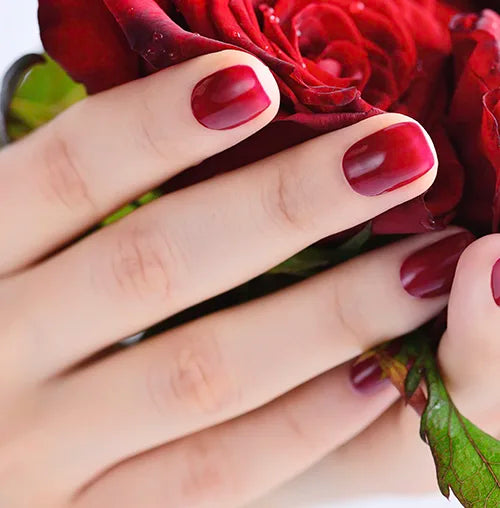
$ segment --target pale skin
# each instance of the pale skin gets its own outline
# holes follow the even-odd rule
[[[202,57],[83,101],[31,136],[0,152],[0,234],[4,247],[0,263],[0,321],[2,325],[0,384],[0,505],[11,508],[185,507],[298,506],[317,500],[383,491],[407,493],[435,489],[430,455],[418,438],[416,416],[402,405],[390,384],[370,395],[356,392],[349,382],[349,362],[368,348],[420,326],[447,306],[448,295],[420,300],[404,292],[398,275],[402,261],[415,250],[457,232],[457,228],[414,237],[370,253],[281,292],[200,319],[104,358],[85,361],[100,351],[169,316],[253,278],[323,237],[348,229],[424,192],[433,182],[438,166],[408,185],[376,197],[361,196],[349,186],[340,168],[344,152],[356,141],[387,126],[411,120],[395,113],[379,116],[313,140],[246,167],[164,197],[61,251],[65,246],[112,211],[188,167],[243,140],[271,121],[279,106],[279,92],[271,73],[251,55],[230,51]],[[500,235],[491,235],[472,244],[461,257],[450,299],[449,326],[438,354],[447,385],[463,412],[490,433],[499,434],[500,310],[492,298],[489,283],[491,268],[500,255]],[[252,66],[273,104],[247,124],[225,131],[207,130],[192,117],[189,99],[193,86],[212,71],[239,64]]]

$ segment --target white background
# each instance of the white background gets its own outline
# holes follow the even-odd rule
[[[2,75],[9,64],[19,56],[28,52],[40,50],[40,44],[36,16],[37,0],[0,0],[0,75]],[[378,499],[371,502],[365,501],[358,501],[351,503],[335,503],[335,508],[446,508],[451,508],[452,504],[438,496],[430,498],[411,499]],[[390,467],[389,464],[383,467]]]

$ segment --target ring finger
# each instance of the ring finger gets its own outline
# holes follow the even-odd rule
[[[260,300],[206,317],[157,337],[151,341],[104,360],[46,386],[50,397],[49,413],[58,417],[53,422],[47,421],[47,434],[69,433],[68,439],[72,444],[72,464],[64,473],[73,477],[69,484],[77,483],[128,457],[229,419],[260,406],[314,377],[348,360],[374,344],[409,331],[427,320],[445,305],[447,285],[455,267],[446,265],[443,273],[432,272],[434,279],[427,278],[426,283],[437,289],[436,280],[440,283],[441,295],[425,299],[412,297],[402,286],[399,270],[404,260],[411,254],[438,252],[443,259],[450,244],[453,250],[447,257],[457,258],[457,244],[462,251],[470,240],[468,233],[452,231],[418,237],[363,256],[308,281]],[[87,453],[87,442],[99,443],[91,457]],[[55,444],[53,451],[54,458],[66,453]],[[382,295],[377,293],[379,287],[385,287]]]

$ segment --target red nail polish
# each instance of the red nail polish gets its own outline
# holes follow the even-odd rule
[[[500,306],[500,258],[495,264],[492,271],[491,283],[493,295],[494,299],[498,306]]]
[[[385,376],[375,357],[371,356],[371,357],[356,362],[352,365],[350,375],[351,382],[355,389],[363,393],[370,394],[378,391],[386,385],[390,380]]]
[[[465,248],[475,240],[474,236],[468,232],[462,232],[445,238],[414,253],[405,260],[401,267],[400,276],[403,287],[410,295],[421,298],[429,298],[444,295],[450,292],[459,259]]]
[[[193,91],[191,101],[193,113],[197,120],[208,129],[223,130],[234,128],[251,120],[268,108],[271,102],[259,81],[253,69],[249,66],[239,65],[220,70],[205,78],[196,85]]]
[[[432,168],[435,162],[434,155],[422,130],[418,125],[412,122],[408,122],[393,125],[372,134],[357,142],[348,149],[343,158],[343,167],[345,175],[350,184],[355,191],[366,196],[376,196],[391,191],[408,184],[422,176]]]

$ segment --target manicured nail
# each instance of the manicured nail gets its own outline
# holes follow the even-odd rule
[[[500,306],[500,258],[495,264],[492,271],[491,283],[493,295],[494,299],[498,306]]]
[[[435,164],[434,155],[422,130],[418,125],[412,122],[407,122],[389,126],[368,136],[357,142],[348,149],[343,158],[343,167],[346,178],[354,190],[360,194],[367,196],[376,196],[391,191],[408,184],[419,178],[429,171]]]
[[[465,248],[475,240],[474,236],[468,232],[462,232],[445,238],[414,253],[405,260],[401,267],[400,276],[403,287],[410,295],[421,298],[429,298],[444,295],[450,292],[459,259]]]
[[[350,374],[351,382],[355,389],[363,393],[370,394],[378,391],[384,387],[390,381],[383,373],[378,362],[374,356],[370,357],[356,362],[352,365]]]
[[[233,128],[243,124],[256,117],[270,106],[271,101],[261,85],[255,72],[250,66],[239,65],[220,70],[205,78],[196,85],[193,91],[191,100],[193,113],[196,119],[207,128],[217,130],[224,130]]]

